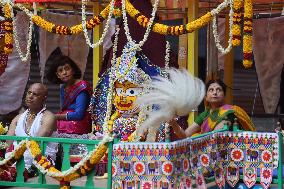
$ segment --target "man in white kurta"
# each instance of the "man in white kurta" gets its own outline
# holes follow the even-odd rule
[[[51,112],[46,109],[44,104],[47,97],[47,90],[46,86],[40,83],[35,83],[30,86],[28,90],[26,95],[25,102],[28,108],[25,112],[16,116],[12,121],[8,131],[7,135],[23,136],[40,137],[47,137],[52,135],[55,129],[56,122],[55,115]],[[54,159],[57,151],[57,144],[53,143],[48,143],[46,150],[46,155],[47,155]],[[28,150],[24,154],[25,166],[28,170],[32,165],[33,160]],[[7,143],[11,145],[12,141],[9,141]],[[14,146],[18,143],[14,142]]]

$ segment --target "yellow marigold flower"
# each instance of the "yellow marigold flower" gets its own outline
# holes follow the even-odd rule
[[[99,162],[106,152],[107,150],[107,146],[105,145],[99,145],[95,152],[94,152],[90,158],[90,162],[91,164],[95,164]]]
[[[57,173],[61,171],[58,170],[54,167],[50,167],[48,170],[48,171]]]
[[[86,170],[82,167],[80,167],[80,171],[82,175],[86,175]]]
[[[35,157],[39,154],[41,153],[41,151],[37,142],[33,141],[30,141],[30,147],[32,155]]]
[[[241,29],[239,25],[233,25],[232,30],[233,35],[240,35],[241,33]]]
[[[240,40],[238,39],[234,39],[233,37],[232,41],[232,45],[235,46],[239,46],[240,44]]]
[[[243,60],[243,64],[245,68],[251,68],[252,66],[252,61],[250,60]]]
[[[70,189],[72,187],[68,186],[61,186],[60,189]]]
[[[15,150],[15,154],[14,158],[17,160],[21,158],[26,149],[26,145],[24,142],[19,148],[16,152]]]
[[[50,162],[46,161],[48,162],[43,163],[42,166],[43,167],[45,168],[50,165]]]
[[[250,35],[244,35],[243,38],[243,51],[247,53],[250,52],[252,52],[252,36]]]
[[[11,9],[9,5],[9,4],[6,3],[3,8],[5,18],[6,17],[7,18],[11,18]]]
[[[234,0],[233,8],[236,10],[240,9],[243,5],[243,1],[241,0]]]
[[[136,14],[141,13],[136,9],[135,9],[131,3],[127,0],[125,2],[125,7],[127,12],[131,17],[135,17],[135,15],[138,15]]]
[[[64,177],[64,181],[72,181],[80,177],[81,176],[77,173],[72,173]]]
[[[103,11],[102,10],[100,14],[105,20],[107,18],[109,13],[110,7],[110,5],[108,5]]]
[[[4,47],[4,50],[5,54],[9,54],[12,53],[12,48]]]

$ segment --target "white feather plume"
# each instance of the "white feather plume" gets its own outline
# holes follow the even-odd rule
[[[203,99],[205,94],[205,88],[204,84],[200,79],[196,78],[191,75],[185,70],[179,70],[172,68],[167,71],[169,75],[169,79],[165,78],[161,76],[155,77],[150,84],[144,85],[144,88],[149,89],[149,92],[138,97],[136,103],[141,109],[146,106],[152,107],[154,105],[158,106],[158,110],[152,110],[146,111],[147,118],[137,130],[139,135],[148,130],[154,131],[158,129],[161,123],[166,122],[170,120],[176,116],[183,116],[188,114],[198,106]]]

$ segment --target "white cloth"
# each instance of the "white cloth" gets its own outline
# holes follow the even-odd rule
[[[69,56],[78,66],[81,70],[84,75],[88,55],[89,53],[89,47],[86,43],[85,37],[82,32],[78,34],[74,35],[60,35],[49,32],[40,28],[39,31],[39,41],[40,63],[40,72],[43,80],[44,73],[46,61],[54,50],[59,47],[63,55]],[[71,15],[66,14],[52,13],[47,11],[43,11],[41,16],[47,20],[57,25],[72,26],[81,23],[81,15]],[[116,20],[112,19],[107,33],[103,43],[103,56],[106,50],[112,46],[111,37],[115,31],[115,21]],[[91,30],[88,31],[90,39],[92,39],[91,34]],[[87,17],[88,20],[92,17]]]
[[[38,132],[39,131],[41,127],[43,114],[46,109],[44,107],[36,116],[31,126],[29,133],[26,133],[26,129],[25,128],[28,114],[29,110],[26,110],[19,118],[15,131],[15,135],[18,136],[29,136],[36,137]],[[55,161],[56,157],[57,149],[57,143],[53,143],[49,142],[46,147],[45,155],[50,156],[53,161]],[[25,166],[26,168],[30,168],[32,165],[33,159],[28,149],[24,152],[24,156]],[[17,142],[13,142],[14,146],[18,145],[17,144]]]
[[[26,62],[22,62],[19,56],[14,44],[13,52],[9,55],[8,60],[7,66],[5,71],[0,77],[0,114],[6,114],[16,110],[21,106],[24,92],[28,80],[30,69],[30,59]],[[27,15],[23,12],[19,12],[16,16],[16,22],[18,34],[18,39],[22,50],[25,55],[26,49],[27,39],[27,35],[29,27],[29,19]]]
[[[81,70],[83,74],[84,73],[87,61],[89,51],[89,47],[86,43],[83,33],[75,35],[60,35],[51,33],[41,28],[39,30],[39,41],[40,63],[40,72],[43,80],[46,61],[54,50],[59,47],[63,55],[69,56],[78,66]],[[70,26],[78,24],[81,22],[81,15],[73,15],[53,13],[46,11],[42,11],[41,17],[57,25],[61,25]]]

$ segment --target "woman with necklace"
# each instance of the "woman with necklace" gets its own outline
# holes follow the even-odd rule
[[[205,104],[206,108],[204,112],[203,112],[195,119],[194,123],[185,130],[180,127],[175,120],[176,119],[171,120],[169,124],[171,125],[174,131],[179,138],[183,138],[190,137],[195,134],[200,134],[213,131],[214,130],[218,130],[223,128],[224,124],[228,119],[232,124],[236,117],[239,123],[240,123],[241,129],[248,130],[255,130],[255,128],[249,117],[243,109],[235,105],[231,105],[225,104],[226,85],[222,81],[218,79],[213,79],[208,81],[206,85],[206,89]]]
[[[58,133],[77,134],[86,134],[91,132],[91,119],[90,115],[87,111],[92,93],[92,90],[88,82],[80,79],[82,75],[81,71],[78,67],[73,60],[72,60],[67,56],[59,56],[53,63],[49,69],[46,76],[49,81],[56,84],[62,84],[60,88],[60,93],[61,111],[56,114],[57,124],[57,129]]]

